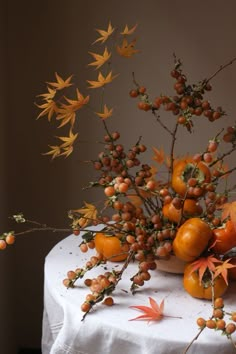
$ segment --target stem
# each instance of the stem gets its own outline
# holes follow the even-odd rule
[[[197,340],[204,329],[206,327],[204,327],[200,329],[197,335],[196,335],[185,349],[182,354],[186,354],[187,352],[190,348],[194,342],[195,341]]]
[[[234,58],[230,60],[230,61],[225,64],[220,66],[218,70],[214,73],[213,74],[213,75],[208,78],[209,79],[204,80],[205,85],[206,84],[213,79],[216,75],[227,67],[233,64],[234,62],[235,60],[236,62],[236,57],[234,57]]]

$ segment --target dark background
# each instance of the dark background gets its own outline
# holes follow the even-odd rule
[[[142,52],[124,64],[118,61],[115,68],[118,73],[124,67],[125,75],[120,75],[108,93],[109,105],[115,107],[115,115],[109,124],[121,132],[123,145],[134,144],[141,133],[150,148],[146,156],[151,159],[151,146],[165,147],[166,135],[159,131],[151,115],[137,110],[136,105],[129,97],[128,93],[132,85],[131,71],[135,71],[138,81],[146,86],[154,97],[162,92],[172,94],[173,81],[169,74],[173,66],[173,52],[182,59],[185,71],[192,82],[208,77],[229,60],[236,56],[235,37],[236,26],[235,21],[236,4],[234,0],[176,1],[167,0],[125,1],[102,0],[98,1],[63,0],[37,1],[10,1],[1,2],[1,49],[0,64],[1,72],[0,117],[1,206],[0,211],[2,232],[14,228],[7,217],[22,210],[27,218],[58,227],[68,227],[67,210],[81,207],[83,200],[91,202],[97,198],[91,191],[81,192],[81,188],[91,180],[93,171],[80,161],[94,158],[101,149],[95,142],[103,136],[102,129],[93,115],[85,112],[79,123],[81,137],[89,143],[81,143],[71,158],[53,161],[42,155],[53,142],[52,137],[58,133],[50,126],[45,118],[35,121],[39,111],[35,105],[36,96],[45,90],[44,81],[53,81],[55,70],[64,78],[74,73],[83,93],[86,88],[85,82],[88,72],[86,65],[92,59],[88,54],[91,44],[97,36],[94,28],[106,28],[110,19],[115,27],[139,23],[137,46]],[[42,315],[43,311],[43,284],[44,258],[54,245],[66,234],[36,233],[19,237],[15,246],[0,254],[0,332],[1,354],[15,354],[19,348],[40,348]],[[235,100],[236,69],[235,65],[228,68],[214,79],[214,90],[209,96],[213,106],[222,105],[228,115],[225,120],[218,120],[210,132],[205,120],[199,120],[197,127],[201,132],[196,138],[184,132],[177,144],[179,151],[196,152],[202,139],[202,146],[224,125],[234,124],[236,111]]]

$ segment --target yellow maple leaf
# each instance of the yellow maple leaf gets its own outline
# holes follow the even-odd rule
[[[124,29],[121,33],[123,35],[129,35],[133,34],[136,29],[138,25],[139,24],[135,24],[130,30],[128,27],[128,25],[126,25]]]
[[[55,112],[57,112],[58,108],[56,104],[53,100],[48,100],[47,102],[40,105],[37,105],[38,108],[42,109],[42,111],[37,117],[37,119],[46,115],[48,116],[48,121],[50,122],[52,117]]]
[[[88,88],[98,88],[104,86],[104,85],[109,83],[113,81],[118,75],[119,74],[112,76],[112,71],[110,71],[106,77],[103,76],[101,72],[99,72],[97,81],[91,81],[87,80],[87,81],[91,86]]]
[[[96,29],[96,30],[100,35],[101,36],[92,43],[94,44],[98,42],[104,43],[112,33],[113,33],[114,29],[111,24],[111,22],[109,22],[108,27],[108,29],[106,30]]]
[[[113,109],[113,108],[110,109],[110,111],[105,103],[104,108],[102,113],[98,113],[96,112],[94,113],[100,117],[100,118],[104,120],[110,117],[111,115],[112,117]]]
[[[71,146],[75,141],[78,135],[78,133],[74,134],[73,134],[72,130],[70,130],[69,135],[68,137],[58,137],[60,136],[56,137],[64,142],[60,145],[60,148],[65,148]]]
[[[48,92],[43,94],[39,94],[38,97],[44,97],[42,98],[46,101],[49,101],[53,99],[55,97],[56,91],[56,90],[49,87],[47,87],[48,91]]]
[[[80,227],[84,227],[91,223],[91,221],[96,220],[98,212],[96,207],[92,204],[84,201],[84,204],[85,206],[79,209],[73,210],[71,211],[82,215],[84,215],[76,221],[76,224],[80,226]]]
[[[65,98],[66,100],[69,104],[70,105],[66,107],[69,107],[71,109],[75,110],[74,111],[79,109],[81,108],[89,102],[90,97],[89,95],[85,97],[82,95],[78,88],[76,89],[77,99],[78,100],[73,100],[66,97]],[[65,105],[62,106],[65,107]]]
[[[61,150],[59,146],[53,146],[49,145],[50,150],[47,152],[42,154],[45,155],[52,155],[52,159],[56,158],[56,157],[60,156],[61,152]]]
[[[75,121],[76,115],[74,110],[67,106],[63,106],[62,108],[58,109],[58,113],[56,118],[57,120],[61,120],[61,124],[57,127],[60,128],[69,123],[70,123],[72,128],[73,128]]]
[[[96,69],[100,68],[103,64],[109,60],[111,56],[111,53],[108,52],[107,47],[106,47],[102,55],[93,52],[89,52],[89,54],[91,54],[95,60],[95,61],[88,64],[90,66],[96,66],[95,70]]]
[[[118,54],[124,57],[128,58],[139,52],[140,51],[134,48],[134,47],[136,43],[136,39],[135,39],[129,43],[128,42],[126,38],[124,38],[122,42],[121,46],[119,46],[117,45],[116,47]]]
[[[73,147],[71,144],[70,146],[64,147],[63,146],[63,150],[65,151],[61,152],[60,156],[63,156],[68,157],[73,151]]]
[[[56,82],[48,82],[46,83],[53,87],[57,90],[61,90],[72,85],[72,83],[70,83],[72,76],[69,77],[65,80],[61,79],[63,78],[59,76],[57,72],[55,72]]]

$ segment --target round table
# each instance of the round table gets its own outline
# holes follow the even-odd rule
[[[171,274],[159,271],[152,271],[152,278],[132,296],[130,292],[130,277],[137,272],[137,264],[130,264],[126,270],[113,295],[115,303],[113,307],[107,307],[101,304],[97,304],[82,322],[83,314],[79,308],[90,291],[84,284],[84,280],[79,278],[74,289],[67,289],[62,283],[68,271],[83,266],[94,252],[82,253],[79,248],[80,236],[71,235],[60,242],[50,251],[45,260],[43,332],[42,339],[42,354],[148,354],[181,354],[199,331],[195,320],[199,317],[208,318],[211,314],[212,310],[210,301],[204,301],[193,298],[183,290],[182,275]],[[191,346],[187,353],[206,354],[232,354],[236,352],[230,340],[216,331],[206,328]],[[129,320],[142,314],[128,306],[135,305],[149,305],[149,297],[154,298],[158,304],[164,299],[165,305],[164,314],[181,318],[164,317],[161,321],[156,322],[136,321]],[[236,311],[236,282],[232,282],[224,297],[225,301],[225,307],[227,311]],[[122,267],[121,263],[108,263],[87,273],[89,279],[105,272],[105,268],[110,269]],[[232,340],[236,341],[235,333]]]

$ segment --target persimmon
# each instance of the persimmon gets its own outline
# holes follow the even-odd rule
[[[174,253],[178,258],[187,262],[191,262],[201,255],[201,254],[207,247],[210,240],[212,236],[212,231],[209,225],[204,221],[200,218],[191,218],[184,222],[179,228],[176,234],[175,238],[173,242],[173,249]]]
[[[212,240],[215,244],[213,248],[212,247],[213,251],[219,254],[224,254],[234,247],[236,247],[236,230],[234,225],[232,221],[228,220],[223,227],[220,227],[213,230],[213,238]]]
[[[195,163],[191,157],[187,157],[182,159],[181,159],[174,164],[173,172],[172,177],[172,188],[181,196],[185,197],[183,196],[194,197],[188,193],[188,180],[191,178],[195,178],[200,188],[204,183],[210,183],[211,179],[211,173],[209,167],[202,161]],[[202,187],[200,195],[204,195],[204,190]]]
[[[117,262],[125,260],[128,256],[129,246],[127,242],[122,242],[119,236],[110,235],[100,232],[101,233],[96,233],[94,240],[95,244],[95,248],[98,253],[103,255],[104,258],[112,262]]]
[[[211,300],[212,298],[212,289],[211,278],[203,277],[203,279],[200,284],[199,279],[199,275],[198,271],[192,271],[192,267],[191,263],[185,267],[183,281],[184,289],[193,297],[203,299],[207,299]],[[217,298],[223,295],[227,289],[228,287],[226,283],[223,278],[224,277],[219,276],[215,278],[214,283],[214,296]]]
[[[169,203],[164,205],[162,211],[164,216],[173,222],[178,223],[180,222],[182,216],[185,217],[190,217],[199,216],[201,215],[203,210],[200,204],[194,199],[186,199],[184,202],[183,209],[176,209],[172,202]]]

